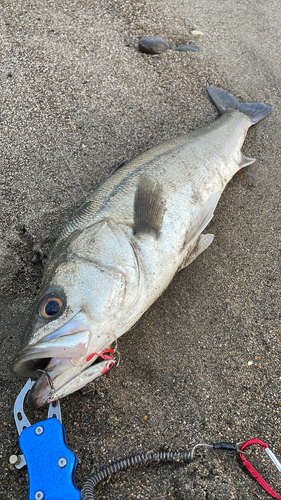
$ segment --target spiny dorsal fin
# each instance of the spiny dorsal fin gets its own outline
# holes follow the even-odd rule
[[[165,209],[165,205],[163,199],[163,190],[161,185],[154,179],[145,174],[140,177],[135,194],[134,207],[134,233],[137,235],[141,233],[151,233],[157,238],[159,235],[162,225]]]
[[[109,174],[109,177],[118,170],[124,166],[128,163],[129,163],[129,160],[127,159],[123,161],[115,167],[113,171]]]

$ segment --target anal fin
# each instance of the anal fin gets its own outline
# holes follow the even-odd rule
[[[163,190],[161,185],[156,180],[145,174],[140,177],[135,194],[134,205],[134,233],[137,235],[141,233],[150,233],[156,238],[158,237],[161,229],[165,210],[165,204],[163,200]]]

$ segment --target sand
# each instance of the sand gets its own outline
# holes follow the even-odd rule
[[[242,100],[262,100],[275,106],[272,115],[249,131],[243,151],[258,162],[243,170],[243,177],[235,176],[226,188],[208,230],[215,235],[214,242],[192,265],[177,275],[168,289],[143,317],[135,328],[120,339],[121,364],[99,380],[60,402],[69,445],[79,458],[76,480],[80,489],[92,468],[98,469],[109,461],[143,450],[184,449],[197,443],[228,440],[238,442],[254,437],[264,439],[281,459],[280,408],[280,196],[281,177],[280,164],[280,2],[202,0],[130,1],[66,0],[62,2],[7,0],[1,4],[1,104],[0,117],[1,149],[1,240],[0,248],[1,356],[0,379],[2,391],[0,417],[2,433],[0,442],[1,468],[0,498],[18,500],[28,498],[28,478],[26,468],[18,471],[9,465],[9,455],[18,452],[18,438],[13,419],[13,403],[24,383],[9,374],[8,365],[19,346],[21,336],[27,325],[50,247],[71,215],[100,182],[121,162],[168,138],[213,121],[218,113],[205,92],[207,82],[223,87]],[[135,469],[117,477],[97,490],[99,499],[165,499],[184,500],[265,499],[269,497],[242,467],[234,452],[202,451],[191,466],[169,465]],[[189,44],[199,48],[199,53],[170,51],[156,56],[142,54],[137,50],[139,38],[153,35],[165,36],[172,47]],[[281,493],[281,478],[261,450],[248,455]],[[47,417],[44,409],[40,411],[27,410],[31,421],[36,422]]]

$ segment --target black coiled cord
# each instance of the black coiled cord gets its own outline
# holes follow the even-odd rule
[[[238,453],[243,453],[240,449],[240,443],[222,442],[208,444],[200,443],[189,449],[184,452],[174,452],[170,451],[152,452],[137,454],[122,460],[117,461],[101,470],[97,473],[93,472],[89,479],[85,483],[82,489],[81,496],[81,500],[94,500],[94,490],[96,486],[116,473],[126,470],[131,467],[143,463],[147,464],[155,462],[157,463],[174,461],[177,462],[190,463],[193,459],[195,450],[199,447],[205,447],[217,450],[225,450],[234,451]]]
[[[192,461],[193,457],[194,448],[183,452],[175,452],[169,451],[153,452],[137,454],[122,460],[117,461],[110,465],[105,467],[97,473],[93,472],[89,479],[85,483],[82,489],[81,500],[94,500],[94,490],[97,485],[111,477],[113,475],[119,472],[124,471],[133,466],[143,463],[151,463],[172,462],[172,461],[189,463]]]

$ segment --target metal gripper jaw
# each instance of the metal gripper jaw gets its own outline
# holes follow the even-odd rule
[[[48,418],[36,424],[31,425],[24,412],[23,406],[26,394],[32,388],[33,382],[29,379],[17,398],[14,407],[14,415],[17,428],[20,436],[19,443],[21,450],[23,454],[18,457],[14,456],[9,460],[18,468],[27,465],[29,476],[29,500],[80,500],[81,494],[75,484],[75,473],[78,461],[77,457],[68,447],[66,441],[65,429],[61,421],[60,405],[58,401],[49,404]],[[10,460],[14,457],[14,462]]]

